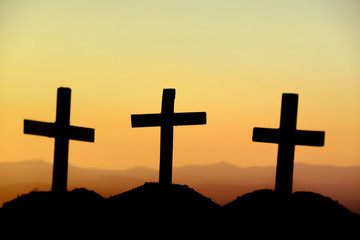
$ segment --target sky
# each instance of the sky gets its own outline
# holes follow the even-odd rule
[[[72,88],[71,125],[95,128],[95,143],[70,141],[69,163],[87,168],[122,169],[140,166],[159,168],[160,128],[131,128],[130,114],[160,113],[163,88],[176,88],[175,112],[207,111],[207,124],[198,126],[177,126],[174,131],[174,166],[211,164],[224,161],[241,167],[276,165],[277,145],[252,142],[252,127],[279,128],[282,93],[299,93],[298,129],[325,131],[325,147],[296,146],[295,161],[312,164],[343,166],[360,166],[360,0],[310,0],[298,1],[276,0],[186,0],[182,1],[164,0],[149,1],[131,0],[76,0],[32,0],[1,0],[0,5],[0,129],[0,162],[12,162],[36,160],[53,161],[54,139],[23,134],[23,119],[29,119],[48,122],[55,121],[57,87],[68,87]]]

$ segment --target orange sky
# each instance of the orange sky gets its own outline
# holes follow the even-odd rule
[[[0,161],[18,161],[38,159],[53,162],[54,139],[23,134],[23,118],[49,122],[55,120],[56,90],[60,86],[72,88],[71,125],[95,128],[95,143],[71,141],[69,162],[77,166],[118,169],[140,166],[158,168],[160,128],[131,128],[130,115],[134,113],[160,113],[162,88],[176,88],[175,111],[207,111],[208,124],[203,126],[174,127],[174,165],[203,164],[225,161],[240,166],[276,165],[277,145],[251,142],[253,127],[278,128],[280,118],[281,94],[285,92],[299,93],[298,129],[326,131],[325,147],[297,147],[295,161],[308,163],[348,166],[360,164],[360,4],[357,0],[275,1],[158,1],[151,3],[147,1],[44,1],[5,0],[0,3],[0,115]]]

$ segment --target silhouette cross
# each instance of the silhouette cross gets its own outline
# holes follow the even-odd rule
[[[253,141],[259,142],[274,143],[278,143],[278,154],[275,187],[275,191],[284,194],[291,194],[292,192],[293,170],[295,145],[316,146],[323,146],[324,142],[325,132],[321,131],[311,131],[297,130],[296,127],[297,120],[298,98],[298,94],[289,94],[283,93],[282,98],[280,129],[260,128],[255,127],[253,130]]]
[[[67,181],[68,161],[69,139],[90,142],[94,142],[94,129],[79,127],[70,125],[70,112],[71,92],[71,88],[58,88],[57,95],[57,100],[56,119],[55,123],[43,122],[28,120],[24,120],[24,133],[56,138],[55,139],[54,160],[52,190],[54,192],[67,192]]]
[[[206,124],[206,112],[174,113],[175,89],[163,89],[162,108],[160,114],[135,114],[131,115],[132,127],[148,127],[161,126],[160,153],[160,159],[159,182],[161,184],[170,185],[172,182],[173,142],[173,126],[184,125],[197,125]]]

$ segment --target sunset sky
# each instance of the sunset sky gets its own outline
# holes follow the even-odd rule
[[[207,111],[207,125],[174,127],[174,166],[193,164],[203,165],[223,161],[240,166],[276,165],[277,145],[252,142],[252,127],[278,128],[279,124],[282,93],[299,93],[298,129],[325,131],[325,147],[296,147],[295,161],[313,164],[344,166],[360,165],[360,0],[309,0],[299,1],[277,0],[185,0],[181,1],[169,0],[144,1],[136,0],[31,0],[1,0],[0,8],[0,162],[38,160],[53,161],[54,139],[23,134],[23,119],[29,119],[48,122],[55,121],[57,87],[68,87],[72,88],[71,125],[95,128],[95,143],[70,141],[69,163],[83,167],[109,169],[124,169],[139,166],[159,168],[160,128],[131,128],[130,114],[160,113],[163,88],[176,88],[175,112]]]

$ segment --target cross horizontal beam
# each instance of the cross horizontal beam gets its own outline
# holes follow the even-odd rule
[[[174,120],[173,125],[177,126],[182,125],[201,125],[206,124],[206,120],[207,120],[206,116],[206,112],[187,112],[183,113],[174,113]]]
[[[70,126],[69,129],[69,139],[74,140],[90,142],[94,142],[94,129],[81,127],[74,126]]]
[[[30,134],[51,137],[56,137],[57,134],[66,136],[69,138],[68,139],[81,141],[94,142],[94,129],[74,126],[69,126],[68,128],[68,132],[63,132],[66,131],[65,129],[57,130],[56,125],[56,123],[43,122],[30,120],[24,120],[24,133],[26,134]],[[57,132],[57,131],[62,131],[58,133]]]
[[[163,119],[162,114],[135,114],[131,115],[132,128],[133,127],[151,127],[160,126],[165,123],[162,121],[171,121],[172,123],[171,125],[177,126],[184,125],[199,125],[206,124],[206,112],[185,112],[183,113],[174,113],[172,116],[172,120],[166,120],[169,118],[164,118]]]
[[[297,130],[295,134],[295,143],[296,145],[313,146],[324,146],[325,132],[323,131],[313,131]]]
[[[132,113],[131,118],[132,127],[151,127],[160,126],[161,124],[161,118],[162,120],[161,114],[133,114]]]
[[[296,130],[292,139],[286,138],[283,140],[288,141],[294,140],[293,144],[297,145],[310,146],[324,146],[325,132],[323,131],[314,131]],[[253,130],[253,138],[252,140],[257,142],[276,143],[280,143],[281,139],[281,130],[279,129],[265,128],[261,128],[255,127]]]
[[[44,136],[51,137],[55,137],[55,130],[54,123],[44,122],[29,120],[24,120],[24,133],[26,134],[30,134]]]
[[[280,133],[279,129],[266,128],[262,128],[254,127],[253,132],[253,136],[252,141],[258,142],[275,143],[279,143],[280,141]]]

